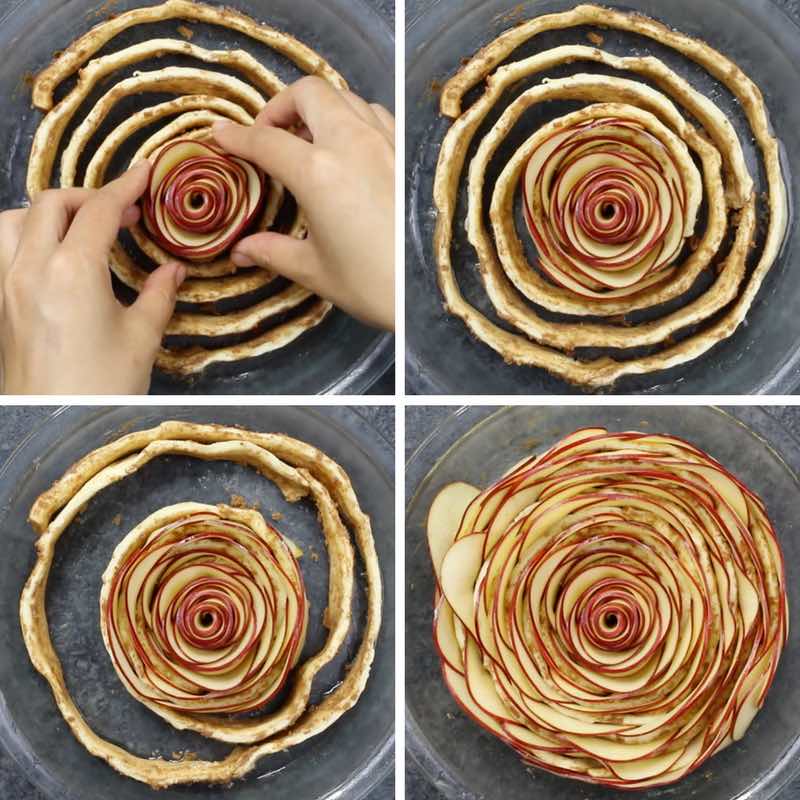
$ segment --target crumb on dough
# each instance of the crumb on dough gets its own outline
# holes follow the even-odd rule
[[[184,25],[179,25],[177,28],[177,32],[184,38],[188,40],[192,39],[194,35],[194,31],[190,28]]]
[[[93,12],[93,16],[98,17],[102,17],[113,18],[114,15],[111,11],[112,7],[117,4],[118,0],[106,0],[100,7]]]
[[[186,751],[172,751],[172,757],[174,761],[182,762],[183,761],[194,761],[198,759],[198,754],[193,751],[186,750]]]
[[[274,511],[271,513],[271,517],[273,521],[281,521],[283,518],[283,514],[280,512]]]
[[[598,46],[602,45],[604,42],[604,38],[601,34],[594,32],[590,32],[586,34],[587,38],[593,45]]]
[[[247,500],[244,496],[233,493],[230,496],[229,505],[234,508],[245,509],[249,509],[257,511],[260,509],[260,502],[257,501],[252,503]]]
[[[122,519],[122,515],[119,513],[113,517],[111,521],[113,525],[118,527],[121,525]]]

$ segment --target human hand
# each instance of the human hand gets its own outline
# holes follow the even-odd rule
[[[3,389],[6,394],[141,394],[148,390],[153,362],[174,307],[176,291],[185,276],[185,268],[175,263],[164,264],[151,274],[133,306],[124,307],[114,296],[107,257],[121,227],[132,225],[140,216],[135,203],[146,187],[150,166],[145,161],[98,190],[75,188],[44,191],[34,199],[30,208],[0,213],[0,349],[3,365]]]
[[[322,296],[367,323],[389,329],[394,327],[394,118],[383,106],[372,105],[350,92],[338,90],[318,77],[304,77],[267,102],[251,127],[226,121],[215,123],[213,131],[217,143],[228,152],[254,163],[289,189],[306,215],[309,235],[303,241],[277,232],[260,232],[244,238],[234,246],[231,257],[238,266],[257,265],[275,271]]]

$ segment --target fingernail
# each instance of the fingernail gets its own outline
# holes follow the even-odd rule
[[[227,120],[219,120],[214,122],[212,126],[212,130],[214,134],[221,133],[228,129],[232,127],[233,123]]]
[[[251,266],[254,262],[245,253],[235,251],[231,253],[231,260],[233,264],[240,267]]]
[[[134,221],[138,220],[140,210],[137,205],[130,205],[123,213],[123,221]]]
[[[174,275],[174,279],[176,288],[179,288],[182,284],[186,276],[186,267],[182,264],[177,264]]]

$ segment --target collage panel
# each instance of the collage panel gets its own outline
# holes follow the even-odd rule
[[[79,800],[166,798],[352,797],[385,800],[394,797],[394,409],[390,407],[130,406],[52,408],[11,406],[0,410],[4,464],[0,473],[0,505],[6,550],[0,583],[3,592],[0,741],[9,755],[0,760],[0,787],[5,798]]]
[[[3,393],[19,395],[233,395],[394,394],[394,3],[390,0],[208,0],[0,0],[3,56],[0,83],[4,103],[0,142],[5,157],[0,186],[0,291],[4,306],[27,311],[3,316],[0,340],[4,363]]]
[[[495,396],[600,393],[691,395],[791,394],[799,386],[800,323],[785,303],[799,291],[791,267],[797,248],[795,161],[799,112],[791,97],[800,73],[800,13],[792,3],[742,0],[637,0],[622,4],[577,4],[572,0],[536,0],[515,5],[504,0],[408,0],[406,7],[406,387],[408,394]]]
[[[797,407],[623,406],[572,405],[496,407],[408,407],[406,418],[406,797],[421,800],[540,797],[603,800],[621,795],[719,800],[749,796],[792,800],[800,791],[797,754],[800,747],[800,696],[795,678],[800,638],[792,621],[798,613],[798,490],[800,411]]]

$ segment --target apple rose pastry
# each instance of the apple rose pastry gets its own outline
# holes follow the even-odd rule
[[[592,117],[567,128],[549,125],[540,130],[523,176],[524,208],[527,226],[540,254],[540,266],[553,282],[591,297],[626,296],[664,278],[661,272],[671,265],[693,230],[702,195],[702,179],[684,143],[655,119],[649,121],[663,141],[644,128],[636,119],[602,118],[603,103],[592,107]]]
[[[783,557],[762,501],[713,458],[687,442],[665,435],[585,429],[564,438],[542,454],[524,459],[484,491],[461,482],[447,485],[434,500],[428,516],[428,539],[437,582],[434,636],[446,682],[455,699],[472,718],[519,753],[524,761],[552,772],[621,789],[643,788],[675,782],[746,732],[770,687],[789,628]]]
[[[707,352],[739,327],[777,256],[787,228],[788,208],[778,149],[759,88],[732,61],[708,45],[640,15],[580,4],[569,11],[536,17],[505,32],[464,63],[442,88],[440,111],[452,121],[442,141],[434,179],[435,228],[433,249],[446,310],[462,319],[472,333],[510,363],[543,368],[573,384],[594,388],[611,386],[622,376],[650,373],[683,364]],[[511,62],[514,51],[545,32],[595,25],[652,39],[701,66],[733,95],[746,118],[767,180],[764,200],[757,196],[740,141],[726,113],[655,56],[620,56],[583,44],[560,45]],[[477,254],[480,277],[495,313],[507,326],[501,328],[463,297],[452,255],[457,203],[467,156],[474,151],[465,174],[467,239]],[[529,115],[552,101],[575,101],[583,106],[529,132]],[[531,264],[514,220],[517,198],[536,255]],[[509,158],[498,164],[501,145],[521,131],[527,136]],[[464,95],[485,78],[485,88],[467,108],[461,108]],[[567,77],[547,78],[548,71],[574,63],[579,71]],[[768,220],[762,237],[756,226],[761,213]],[[488,175],[499,175],[487,188]]]
[[[184,261],[188,277],[177,293],[179,304],[169,324],[155,366],[175,375],[197,374],[213,363],[241,361],[283,348],[325,319],[332,306],[297,284],[282,282],[264,268],[238,268],[229,257],[231,246],[248,233],[272,229],[299,238],[306,236],[305,218],[282,185],[243,160],[224,154],[211,143],[211,125],[222,119],[250,125],[268,99],[285,88],[282,80],[245,49],[207,49],[184,39],[152,38],[113,50],[105,46],[117,36],[137,26],[174,20],[217,26],[275,51],[305,73],[318,75],[341,89],[348,84],[323,58],[297,39],[236,11],[189,0],[167,0],[161,4],[131,9],[100,23],[66,47],[32,82],[33,105],[45,113],[32,140],[26,187],[31,199],[51,185],[59,150],[58,185],[96,188],[106,183],[111,166],[125,148],[134,149],[121,168],[147,157],[154,165],[150,186],[142,202],[143,222],[130,229],[131,242],[116,241],[110,256],[110,267],[125,297],[141,290],[153,266],[178,258]],[[139,107],[107,133],[100,128],[125,98],[136,98]],[[149,59],[167,62],[123,78],[115,74]],[[54,102],[54,90],[77,72],[77,79],[59,102]],[[192,59],[197,66],[175,66],[175,59]],[[97,101],[93,96],[98,86],[105,86]],[[147,103],[148,93],[157,95],[158,102]],[[80,122],[68,133],[72,121]]]
[[[242,159],[225,154],[221,149],[210,144],[180,139],[161,146],[152,156],[153,165],[148,187],[142,201],[143,220],[154,240],[172,254],[182,258],[200,261],[218,256],[233,245],[250,226],[264,201],[264,174],[260,169]]]
[[[56,703],[77,739],[91,752],[125,775],[156,788],[193,783],[227,783],[252,771],[259,759],[305,741],[330,727],[360,699],[370,672],[381,620],[381,579],[369,518],[363,513],[346,471],[321,451],[289,436],[171,420],[149,430],[129,433],[81,458],[34,503],[28,518],[38,534],[37,559],[19,600],[22,634],[33,665],[50,684]],[[135,754],[100,736],[89,726],[69,692],[50,636],[45,603],[47,583],[58,540],[79,512],[105,487],[134,476],[141,467],[164,454],[207,460],[229,460],[251,466],[276,485],[289,503],[307,498],[314,503],[329,559],[328,605],[324,612],[326,637],[322,647],[301,662],[309,611],[299,562],[300,550],[254,510],[187,502],[158,509],[118,542],[103,578],[99,609],[103,639],[119,678],[134,697],[173,726],[235,745],[221,760],[171,760]],[[364,565],[366,612],[360,640],[340,682],[315,705],[310,705],[312,682],[342,649],[353,632],[352,606],[355,576],[354,542]],[[279,704],[263,711],[269,701]]]
[[[301,551],[254,511],[180,504],[154,513],[120,542],[104,575],[101,599],[101,622],[103,638],[117,672],[127,689],[138,699],[160,714],[162,708],[200,714],[248,712],[266,705],[282,688],[304,645],[309,606],[296,556]]]

